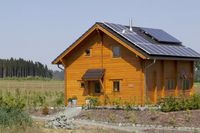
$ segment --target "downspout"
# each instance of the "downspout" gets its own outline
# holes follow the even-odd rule
[[[147,82],[146,73],[148,68],[149,68],[156,63],[156,59],[154,59],[153,62],[148,65],[144,67],[144,82],[145,80],[144,87],[144,100],[146,100],[147,94]]]
[[[61,70],[63,71],[64,70],[61,66],[60,68],[60,64],[57,64],[57,67]]]

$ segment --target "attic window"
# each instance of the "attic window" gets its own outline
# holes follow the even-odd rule
[[[89,48],[87,49],[85,49],[85,56],[90,56],[91,52]]]

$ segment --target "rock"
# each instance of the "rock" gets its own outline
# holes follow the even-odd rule
[[[61,115],[59,116],[58,116],[51,120],[49,120],[45,123],[45,127],[50,128],[59,128],[70,129],[74,129],[76,126],[73,122],[74,119],[69,120],[65,115]]]
[[[122,125],[122,123],[119,123],[119,127],[123,126]]]

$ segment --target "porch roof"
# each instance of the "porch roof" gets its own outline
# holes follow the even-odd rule
[[[103,69],[88,69],[84,74],[82,77],[82,80],[99,80],[103,77],[104,73],[105,70]]]

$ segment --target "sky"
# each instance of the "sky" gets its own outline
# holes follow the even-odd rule
[[[48,65],[49,69],[58,70],[56,66],[50,63],[71,44],[96,22],[109,22],[127,25],[129,24],[129,19],[132,18],[133,26],[139,26],[153,28],[160,28],[166,31],[184,43],[182,44],[190,47],[200,53],[200,0],[125,0],[53,0],[0,0],[0,58],[23,58],[27,60],[39,61]]]

